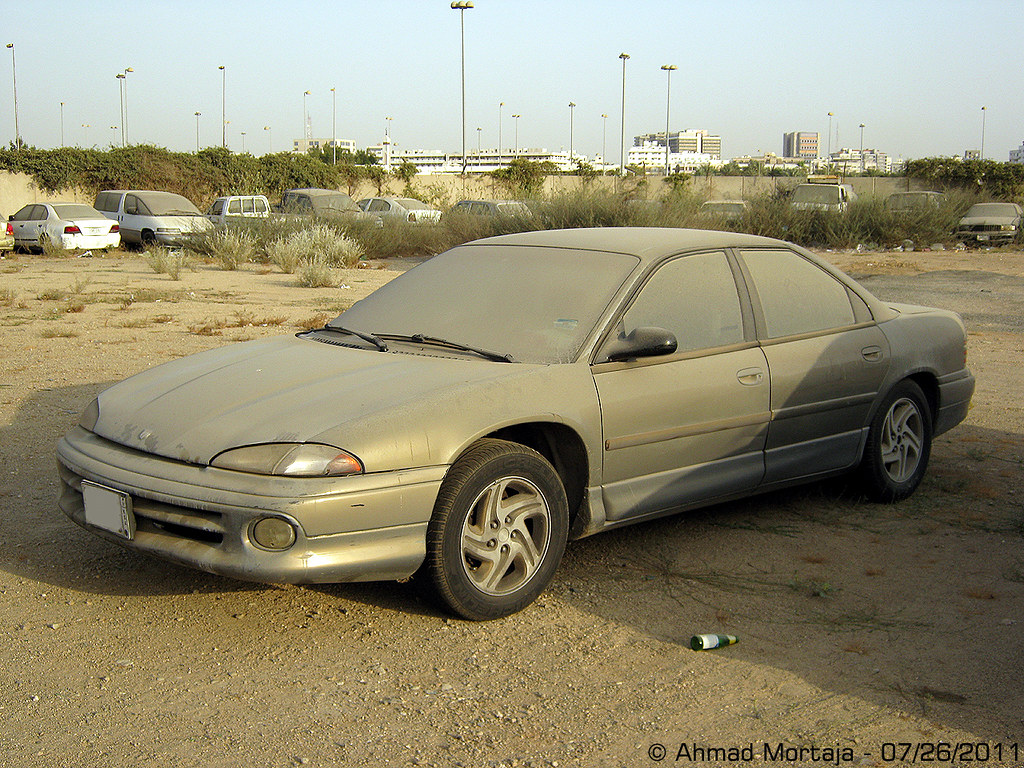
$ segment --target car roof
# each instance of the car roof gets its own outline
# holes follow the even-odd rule
[[[474,245],[495,245],[568,248],[622,253],[632,255],[647,263],[672,254],[695,249],[737,247],[778,247],[795,248],[791,244],[775,239],[740,233],[694,229],[643,227],[609,227],[557,230],[543,230],[497,236],[475,241]]]
[[[150,190],[102,190],[99,194],[107,193],[124,194],[132,194],[138,197],[156,199],[162,197],[167,197],[182,198],[188,200],[188,198],[183,195],[176,193],[164,191]]]
[[[348,194],[338,191],[319,188],[298,188],[286,190],[285,194],[292,193],[299,193],[308,195],[312,197],[331,195],[342,195],[348,198]]]

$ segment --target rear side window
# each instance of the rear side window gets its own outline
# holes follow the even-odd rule
[[[241,214],[241,202],[238,198],[234,198],[229,200],[228,205],[228,214]]]
[[[243,214],[250,214],[254,213],[254,199],[250,197],[246,197],[241,200]]]
[[[255,209],[256,213],[261,214],[269,212],[268,205],[267,201],[262,198],[255,198]]]
[[[854,310],[846,287],[832,276],[813,263],[791,251],[783,250],[743,251],[743,257],[754,284],[754,288],[761,304],[768,338],[777,338],[847,326],[856,323]]]

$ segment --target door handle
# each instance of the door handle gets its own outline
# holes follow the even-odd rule
[[[873,345],[863,348],[861,351],[862,357],[867,361],[872,362],[876,362],[882,359],[882,349],[878,346]]]
[[[737,379],[743,386],[754,386],[758,385],[763,381],[764,373],[760,368],[746,368],[737,372]]]

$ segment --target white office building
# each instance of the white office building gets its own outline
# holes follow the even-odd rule
[[[666,149],[663,142],[649,141],[644,141],[639,145],[630,147],[628,151],[627,164],[644,169],[648,171],[659,170],[664,170],[666,161]],[[668,156],[669,172],[678,173],[696,173],[706,166],[719,167],[723,164],[721,159],[709,153],[687,152],[669,152]]]
[[[1024,141],[1022,141],[1021,147],[1010,151],[1009,156],[1009,162],[1024,164]]]

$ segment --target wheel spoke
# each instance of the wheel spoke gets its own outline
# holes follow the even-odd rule
[[[511,550],[507,548],[495,552],[495,559],[490,565],[489,569],[483,574],[479,582],[480,586],[486,590],[493,592],[497,590],[498,584],[508,571],[512,562]]]

